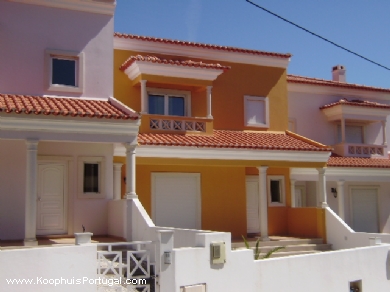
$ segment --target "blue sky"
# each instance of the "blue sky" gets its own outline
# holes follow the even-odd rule
[[[117,0],[117,7],[115,17],[115,31],[140,35],[246,48],[251,49],[293,54],[287,73],[320,78],[331,79],[331,66],[339,64],[346,66],[347,82],[390,88],[390,71],[386,70],[352,55],[302,31],[255,7],[243,0]],[[385,66],[390,68],[390,0],[383,0],[252,0],[256,3],[314,32]]]

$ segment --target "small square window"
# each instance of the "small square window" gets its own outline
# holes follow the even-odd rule
[[[268,184],[269,204],[271,206],[285,206],[285,194],[284,177],[282,176],[268,176]]]
[[[46,57],[48,81],[48,91],[83,92],[83,70],[84,66],[83,61],[83,53],[70,52],[66,51],[50,50],[45,50]]]
[[[269,106],[267,97],[244,96],[244,106],[245,126],[256,127],[269,128]]]
[[[79,198],[105,198],[106,196],[104,189],[105,182],[104,179],[104,165],[105,165],[103,157],[79,157],[78,166],[78,172]]]

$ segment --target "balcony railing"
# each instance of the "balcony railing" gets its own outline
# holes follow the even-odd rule
[[[155,115],[143,115],[142,119],[140,132],[152,132],[169,133],[167,132],[182,133],[189,132],[198,133],[202,134],[211,133],[213,128],[212,119],[204,118],[185,117],[177,116]]]
[[[367,157],[384,156],[384,150],[386,146],[384,145],[378,145],[362,144],[342,143],[334,146],[334,152],[338,154],[343,156],[360,157]]]

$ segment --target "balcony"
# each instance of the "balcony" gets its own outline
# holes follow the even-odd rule
[[[140,133],[159,133],[182,134],[187,133],[208,134],[212,134],[213,128],[213,119],[206,118],[192,117],[173,116],[163,115],[155,115],[143,114],[141,120]]]
[[[334,145],[334,152],[339,155],[343,156],[356,157],[383,157],[385,152],[386,145],[375,145],[365,144],[345,143],[339,143],[341,144]]]

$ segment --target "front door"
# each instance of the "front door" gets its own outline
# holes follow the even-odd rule
[[[66,210],[66,164],[60,163],[53,163],[51,164],[38,164],[37,208],[37,235],[62,234],[67,233]]]
[[[377,189],[373,188],[362,188],[351,188],[351,194],[352,216],[352,228],[357,232],[379,233],[378,218],[378,206]]]
[[[259,210],[259,181],[258,176],[246,176],[246,189],[247,223],[247,233],[260,233]]]

